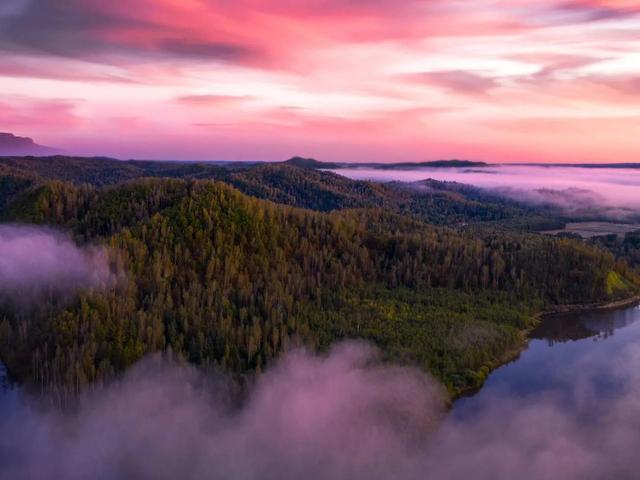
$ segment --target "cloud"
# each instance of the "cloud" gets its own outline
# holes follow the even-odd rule
[[[5,0],[0,6],[0,17],[6,16],[7,17],[11,17],[19,14],[24,11],[30,0]]]
[[[80,122],[80,118],[76,113],[76,109],[77,105],[75,101],[62,99],[56,99],[42,100],[34,98],[11,98],[0,94],[0,123],[4,128],[14,130],[21,131],[44,126],[53,130],[60,129],[65,129],[75,126]]]
[[[10,17],[0,18],[0,48],[11,52],[47,54],[106,61],[108,56],[113,55],[138,57],[145,56],[151,58],[159,54],[172,59],[191,59],[198,58],[223,61],[241,61],[257,55],[257,47],[226,40],[216,28],[210,28],[207,35],[191,31],[187,26],[171,20],[173,9],[167,1],[156,6],[159,15],[149,12],[155,7],[144,0],[134,0],[135,8],[124,10],[117,6],[110,6],[95,0],[60,2],[56,0],[32,0],[26,7]],[[139,13],[133,16],[132,11]]]
[[[109,268],[106,251],[96,248],[79,248],[71,240],[60,233],[46,228],[5,224],[0,226],[0,300],[21,304],[27,304],[43,294],[67,295],[81,289],[100,288],[111,285],[115,279]]]
[[[494,165],[487,167],[472,169],[433,169],[423,168],[399,171],[362,169],[337,170],[337,173],[353,178],[383,181],[398,180],[408,182],[414,182],[432,178],[436,180],[451,181],[481,187],[511,198],[536,205],[554,205],[562,209],[565,213],[592,216],[609,217],[613,219],[640,219],[640,176],[637,169],[593,168],[529,165]]]
[[[125,83],[130,84],[136,81],[128,77],[124,74],[103,71],[93,71],[86,69],[86,65],[81,62],[78,63],[68,62],[63,69],[58,62],[48,57],[24,57],[13,55],[3,55],[3,61],[0,65],[0,77],[19,77],[41,79],[52,79],[64,81],[95,82],[118,83]]]
[[[470,478],[505,480],[510,478],[535,479],[584,479],[635,478],[640,463],[635,453],[640,441],[640,379],[634,366],[640,358],[640,350],[635,345],[628,345],[617,352],[612,359],[610,351],[594,349],[593,355],[582,360],[566,373],[565,384],[570,386],[564,396],[559,389],[540,394],[506,399],[495,395],[487,397],[472,418],[454,419],[443,426],[430,454],[433,461],[425,474],[427,478],[444,478],[457,479]],[[616,384],[615,394],[598,392],[599,380],[606,379],[608,385]]]
[[[126,3],[95,0],[12,0],[0,16],[0,85],[5,96],[60,101],[71,94],[82,102],[80,121],[60,127],[54,115],[40,122],[37,115],[22,115],[31,108],[16,101],[20,133],[80,154],[205,159],[223,147],[227,158],[272,159],[297,153],[306,145],[315,152],[329,152],[328,160],[368,160],[373,154],[377,160],[422,160],[427,151],[431,158],[473,156],[499,161],[593,161],[610,147],[612,157],[631,162],[638,145],[634,81],[617,82],[637,76],[636,19],[634,2],[614,1],[515,0],[441,1],[342,0],[261,2],[253,0],[226,1],[132,0]],[[300,142],[292,151],[280,135],[265,137],[258,125],[281,123],[278,112],[289,105],[307,113],[308,121],[289,122],[286,134]],[[208,92],[221,97],[255,95],[260,101],[216,103],[219,108],[204,109],[199,102],[174,102],[186,92]],[[398,115],[380,116],[377,112],[405,112],[416,106],[452,110],[434,121],[428,116],[398,121]],[[123,133],[104,119],[130,116],[132,111],[145,112],[148,120]],[[234,132],[221,138],[205,137],[198,125],[222,124],[234,125]],[[541,121],[534,133],[514,132],[510,125],[543,118],[562,119],[561,125]],[[595,8],[622,12],[606,21],[584,22]],[[358,135],[346,136],[343,119],[380,127],[354,130]],[[534,58],[540,51],[557,58]],[[599,78],[612,79],[609,86],[597,82]],[[491,121],[506,125],[490,128]],[[352,158],[339,158],[347,150]]]
[[[224,95],[203,94],[199,95],[187,95],[176,97],[176,102],[192,105],[197,105],[208,106],[226,104],[241,103],[257,98],[249,95]]]
[[[259,56],[259,49],[231,43],[217,42],[195,41],[187,39],[179,39],[171,38],[161,40],[157,43],[156,48],[159,52],[176,55],[182,57],[191,57],[227,61],[234,61],[239,62]]]
[[[282,479],[286,478],[329,479],[371,479],[406,478],[414,464],[413,460],[433,432],[444,412],[442,389],[426,376],[413,369],[382,365],[375,350],[361,342],[338,345],[328,355],[314,356],[300,351],[291,353],[262,377],[241,408],[234,404],[233,389],[225,379],[202,375],[189,367],[171,364],[156,357],[145,360],[126,375],[124,379],[83,399],[77,411],[71,414],[39,409],[21,403],[13,412],[4,405],[0,425],[0,477],[18,479],[28,478],[103,479],[127,478],[150,479]]]
[[[568,186],[561,186],[554,188],[530,188],[530,189],[508,186],[491,189],[494,193],[528,204],[536,206],[549,207],[559,209],[561,213],[566,215],[590,218],[599,218],[620,221],[640,222],[640,206],[633,197],[628,197],[628,201],[613,202],[605,195],[593,190]]]
[[[557,80],[560,74],[572,73],[581,68],[597,64],[597,63],[608,60],[607,58],[585,55],[571,55],[543,54],[539,54],[520,55],[513,58],[538,63],[541,67],[539,71],[532,75],[530,79],[539,85],[541,80]],[[577,80],[572,77],[572,81]]]
[[[635,76],[619,77],[612,77],[596,76],[589,78],[593,82],[615,90],[625,95],[632,96],[640,96],[640,75]]]
[[[0,16],[0,49],[30,54],[36,52],[78,58],[111,61],[122,56],[147,57],[161,54],[167,59],[193,59],[216,60],[281,68],[287,66],[297,51],[335,46],[336,42],[357,43],[459,36],[490,35],[519,31],[527,27],[510,14],[500,19],[483,13],[488,7],[482,5],[464,11],[441,0],[431,1],[409,0],[400,4],[386,0],[331,0],[310,3],[295,0],[273,3],[255,2],[251,0],[194,2],[183,4],[169,0],[131,0],[125,8],[116,3],[93,0],[32,0],[27,3],[12,7],[10,16]]]
[[[133,368],[123,379],[82,398],[76,410],[64,412],[32,404],[25,398],[5,397],[0,418],[0,477],[19,480],[28,478],[103,479],[129,478],[144,479],[279,479],[342,480],[377,479],[422,480],[426,479],[533,480],[561,478],[567,480],[634,478],[640,465],[636,452],[640,437],[640,377],[635,367],[640,359],[640,350],[632,344],[620,350],[614,359],[596,355],[579,362],[580,374],[568,370],[569,398],[554,390],[540,394],[506,398],[496,395],[485,397],[471,416],[444,415],[443,393],[438,385],[417,370],[381,364],[377,352],[364,343],[343,343],[324,355],[316,356],[300,351],[290,353],[260,379],[245,399],[227,378],[204,373],[151,356]],[[588,390],[602,374],[621,385],[617,393],[604,399]]]
[[[501,85],[497,79],[485,76],[470,71],[452,70],[450,71],[434,71],[414,74],[407,76],[417,81],[439,86],[454,92],[469,95],[484,95]]]
[[[635,14],[640,13],[640,8],[637,3],[625,0],[572,0],[561,3],[556,7],[558,11],[574,16],[578,21],[590,22],[615,19],[628,17]]]
[[[0,48],[7,50],[46,52],[52,54],[74,56],[79,53],[94,50],[99,47],[100,43],[93,33],[97,30],[120,26],[122,22],[132,22],[124,18],[120,18],[102,13],[94,8],[95,2],[90,0],[84,6],[75,0],[67,2],[59,2],[55,0],[32,0],[18,13],[8,18],[0,19],[1,32],[0,37]]]

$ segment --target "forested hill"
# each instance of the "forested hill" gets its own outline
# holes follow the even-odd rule
[[[451,159],[453,160],[443,160],[419,162],[378,163],[356,163],[342,162],[340,163],[319,161],[312,158],[306,158],[297,156],[290,159],[285,162],[287,164],[304,168],[323,169],[329,169],[334,170],[344,168],[367,168],[387,170],[397,170],[423,168],[450,168],[473,167],[484,167],[489,165],[485,162]]]
[[[89,184],[97,186],[112,185],[128,180],[144,177],[214,178],[227,170],[219,165],[208,163],[188,163],[149,161],[122,161],[109,158],[97,157],[70,157],[61,155],[46,157],[0,157],[0,175],[27,178],[35,182],[58,180],[76,184]]]
[[[37,172],[15,161],[3,179],[3,221],[53,225],[72,232],[78,241],[109,245],[113,265],[128,278],[110,291],[83,293],[63,308],[50,298],[28,312],[4,306],[0,315],[0,357],[17,377],[63,398],[90,382],[110,379],[149,352],[168,349],[193,363],[228,370],[241,376],[262,370],[285,349],[296,343],[322,349],[342,338],[365,338],[378,344],[390,359],[420,365],[434,374],[454,393],[478,385],[492,368],[519,346],[534,313],[546,305],[600,301],[626,296],[638,286],[638,278],[611,254],[579,241],[497,230],[483,230],[481,234],[427,223],[417,215],[402,214],[402,208],[387,200],[387,187],[280,165],[223,171],[226,183],[194,179],[138,179],[116,184],[103,181],[145,166],[118,163],[110,173],[107,162],[84,170],[81,160],[72,160],[67,170],[62,160],[47,166],[49,172]],[[332,212],[318,212],[251,197],[234,188],[233,183],[258,196],[294,204],[307,203]],[[57,178],[94,177],[94,185],[42,180],[53,177],[54,166]],[[155,169],[197,172],[210,167],[150,164]],[[339,198],[342,206],[363,207],[335,210],[325,198]],[[455,204],[469,202],[463,194],[456,193]]]
[[[0,210],[16,192],[56,180],[81,185],[86,184],[97,186],[113,185],[143,177],[157,177],[191,179],[212,179],[227,183],[249,195],[293,206],[321,211],[328,211],[352,208],[382,208],[401,214],[410,215],[430,223],[453,225],[469,222],[500,222],[505,225],[513,224],[522,229],[542,230],[563,227],[534,208],[486,192],[476,188],[431,180],[414,184],[391,183],[387,184],[352,180],[337,174],[297,166],[289,163],[224,165],[219,164],[146,161],[121,161],[105,158],[55,157],[0,158]]]

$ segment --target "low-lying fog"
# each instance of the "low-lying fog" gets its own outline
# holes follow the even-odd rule
[[[25,307],[37,302],[41,295],[52,292],[58,296],[64,296],[84,288],[100,288],[111,284],[117,280],[109,268],[106,249],[98,247],[78,247],[69,236],[51,228],[22,225],[0,224],[0,303],[6,301]]]
[[[355,179],[414,182],[430,178],[443,181],[452,181],[481,187],[511,198],[533,204],[552,204],[562,208],[569,213],[584,213],[588,210],[594,214],[602,214],[613,219],[628,219],[640,214],[640,169],[624,168],[593,168],[529,165],[491,165],[486,167],[456,168],[378,169],[368,168],[352,168],[335,170],[336,173]]]
[[[376,351],[364,343],[345,343],[320,356],[300,351],[292,352],[262,376],[243,406],[230,407],[225,383],[190,368],[152,357],[135,366],[121,381],[84,398],[79,410],[70,414],[37,407],[12,396],[0,404],[0,478],[13,479],[215,479],[403,480],[446,479],[510,480],[635,478],[640,466],[637,449],[640,444],[640,378],[636,366],[640,358],[637,344],[616,345],[615,351],[581,355],[555,376],[567,373],[573,382],[564,386],[578,402],[569,407],[554,391],[529,396],[493,395],[483,406],[460,418],[446,414],[441,387],[427,375],[413,369],[380,364]],[[597,391],[602,372],[620,384],[615,395],[603,402]]]

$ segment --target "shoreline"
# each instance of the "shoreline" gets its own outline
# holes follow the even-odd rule
[[[575,304],[559,305],[545,309],[532,315],[532,323],[528,328],[521,331],[523,338],[519,345],[508,351],[493,365],[489,366],[489,372],[485,378],[479,386],[470,387],[452,394],[449,403],[451,409],[456,401],[462,398],[471,397],[480,391],[489,377],[495,370],[512,362],[518,359],[520,355],[528,346],[531,332],[543,321],[557,315],[576,312],[602,311],[622,309],[630,307],[640,303],[640,293],[627,298],[613,301],[602,302],[587,304]]]
[[[593,311],[612,310],[625,308],[631,306],[640,302],[640,293],[633,296],[623,299],[611,301],[586,304],[578,304],[558,305],[538,313],[534,316],[540,319],[560,314],[584,311]]]

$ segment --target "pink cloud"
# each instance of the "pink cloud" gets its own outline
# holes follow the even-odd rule
[[[320,151],[332,160],[347,154],[363,161],[373,155],[388,155],[383,160],[470,156],[490,160],[516,160],[536,154],[538,161],[583,156],[587,148],[601,152],[614,140],[617,160],[633,161],[640,146],[634,119],[640,71],[637,59],[638,2],[623,0],[534,0],[459,2],[412,0],[400,3],[387,0],[260,1],[134,0],[127,2],[33,0],[0,10],[0,52],[6,60],[0,66],[0,86],[6,105],[0,115],[5,130],[15,130],[84,153],[155,156],[211,158],[212,152],[239,158],[256,157],[271,159],[283,154]],[[540,138],[545,144],[531,150]],[[579,141],[577,131],[589,141]]]
[[[194,94],[196,95],[186,95],[178,97],[176,101],[183,104],[192,105],[210,106],[217,105],[226,105],[246,102],[254,98],[254,97],[247,95],[240,95],[236,96],[232,95],[212,95],[206,94],[200,95]]]
[[[19,131],[27,131],[31,128],[39,129],[40,127],[55,129],[63,129],[76,126],[80,121],[80,119],[75,112],[75,104],[69,101],[52,99],[43,101],[31,99],[4,99],[0,96],[0,124],[6,129],[13,129]]]
[[[453,71],[437,71],[420,73],[409,75],[409,79],[412,79],[418,82],[422,82],[444,88],[453,92],[468,95],[483,95],[488,93],[500,85],[497,79],[480,75],[472,72],[451,70]]]

